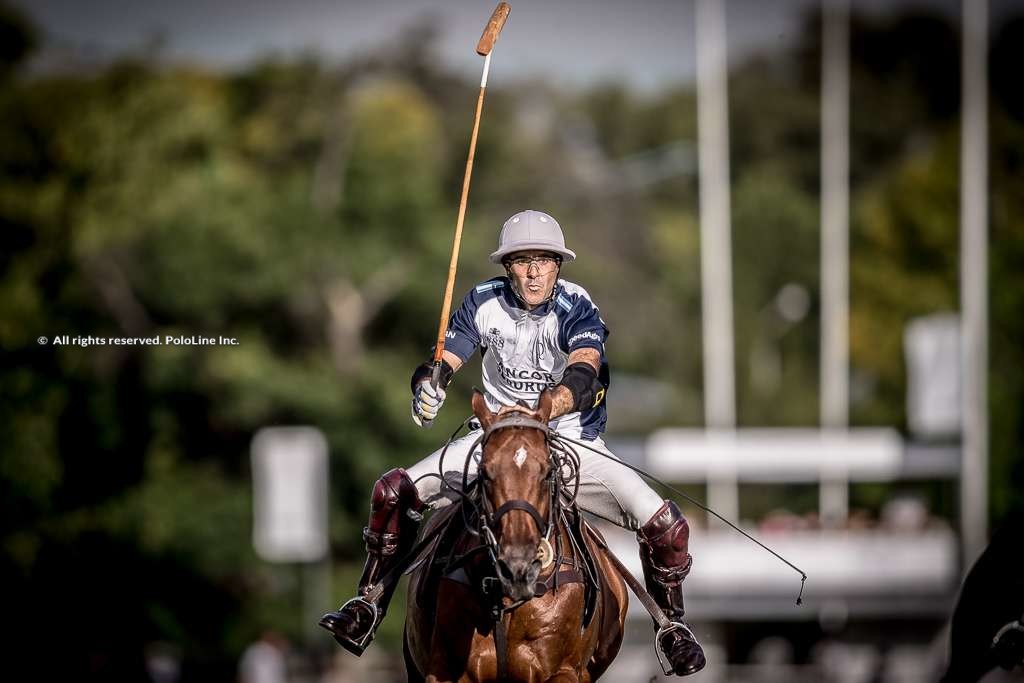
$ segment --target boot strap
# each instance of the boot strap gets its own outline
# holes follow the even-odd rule
[[[685,564],[674,567],[663,567],[652,560],[649,562],[651,575],[660,583],[667,586],[673,586],[682,582],[689,573],[692,565],[692,556],[688,556]]]
[[[400,535],[393,533],[377,533],[365,527],[363,531],[363,538],[368,552],[378,554],[382,556],[389,556],[394,555],[398,548],[399,544]]]

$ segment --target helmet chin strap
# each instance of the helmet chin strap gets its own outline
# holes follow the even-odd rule
[[[511,272],[509,265],[505,264],[506,274],[510,282],[512,291],[515,297],[523,306],[526,310],[530,310],[530,304],[528,304],[519,289],[517,281]],[[554,283],[552,284],[551,291],[545,299],[537,303],[536,306],[540,306],[550,301],[553,297],[554,290],[560,273],[560,264],[556,270],[555,275],[556,275]]]

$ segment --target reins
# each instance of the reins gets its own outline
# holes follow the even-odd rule
[[[572,445],[582,447],[633,471],[712,515],[772,555],[801,575],[801,585],[796,601],[797,606],[802,604],[802,595],[808,575],[802,570],[783,556],[712,509],[689,495],[665,482],[639,467],[613,457],[594,448],[581,441],[568,437],[553,430],[547,425],[541,425],[552,457],[557,452],[563,468],[569,464],[571,478],[575,483],[570,502],[574,502],[578,494],[580,457]],[[479,510],[472,498],[464,492],[469,486],[468,479],[469,463],[477,446],[482,444],[494,430],[510,426],[526,426],[523,421],[529,421],[539,425],[540,423],[523,415],[516,415],[491,424],[489,430],[480,436],[469,450],[470,454],[463,469],[462,492],[450,485],[442,475],[433,473],[423,476],[438,476],[441,480],[442,484],[471,504],[479,515]],[[442,451],[439,471],[443,472],[443,461],[445,453],[459,431],[473,422],[474,418],[470,417],[462,423],[451,436]],[[464,517],[467,530],[478,535],[478,533]]]
[[[795,605],[802,605],[802,595],[805,583],[808,577],[806,573],[774,550],[740,528],[735,524],[704,504],[698,501],[691,496],[668,484],[640,468],[613,457],[583,443],[560,434],[556,432],[554,438],[559,441],[565,441],[587,449],[632,470],[644,477],[679,496],[720,520],[736,531],[768,552],[801,575],[801,586]]]
[[[442,487],[456,493],[466,505],[461,506],[465,531],[481,538],[493,565],[497,568],[499,546],[492,527],[505,514],[513,510],[523,511],[532,516],[545,541],[559,522],[569,528],[564,511],[575,503],[579,492],[581,459],[575,447],[582,447],[631,470],[714,516],[800,574],[802,583],[795,604],[801,605],[807,574],[780,554],[703,503],[636,466],[618,459],[582,442],[559,433],[546,424],[524,414],[512,414],[489,425],[471,444],[462,471],[461,486],[456,488],[444,476],[444,459],[450,446],[462,429],[473,426],[474,417],[467,418],[450,436],[441,451],[437,473],[428,473],[415,481],[431,476],[439,477]],[[544,435],[550,466],[547,476],[551,503],[546,521],[533,505],[525,501],[508,501],[492,512],[488,510],[489,500],[479,488],[473,496],[473,489],[485,476],[477,462],[479,476],[470,481],[470,470],[477,448],[482,450],[493,433],[504,428],[530,428],[540,430]],[[507,627],[505,617],[530,599],[521,599],[505,607],[497,577],[487,577],[482,587],[485,595],[493,601],[491,606],[499,681],[507,680]],[[409,558],[418,556],[440,533],[440,526],[422,539],[405,558],[374,587],[373,591],[382,592],[383,588],[396,578],[392,576]],[[603,549],[626,581],[629,573],[603,543]],[[561,534],[555,533],[555,562],[561,557]],[[639,597],[647,594],[635,579],[629,585]],[[466,517],[471,506],[479,529]],[[644,603],[653,616],[661,610]],[[574,545],[571,532],[568,537]]]

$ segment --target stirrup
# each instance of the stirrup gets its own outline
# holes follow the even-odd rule
[[[663,652],[661,643],[662,637],[675,631],[685,631],[696,644],[700,647],[700,644],[692,630],[684,623],[671,621],[667,624],[659,628],[655,636],[655,648],[659,663],[663,671],[666,676],[671,676],[675,674],[674,668],[668,660],[668,656]]]
[[[379,624],[380,611],[377,605],[361,596],[357,596],[349,600],[340,607],[338,613],[343,612],[351,606],[356,610],[367,610],[372,616],[371,625],[367,633],[358,639],[346,637],[345,639],[355,645],[361,650],[365,650],[373,640],[376,631]],[[334,633],[336,641],[338,639],[338,635]],[[343,644],[339,639],[339,644]]]
[[[1024,619],[1020,620],[1009,622],[1002,626],[992,639],[991,647],[996,647],[1004,637],[1011,631],[1019,631],[1024,632]]]
[[[1024,663],[1024,616],[1019,620],[1010,622],[1001,627],[992,640],[990,647],[990,653],[994,656],[999,667],[1008,671]]]

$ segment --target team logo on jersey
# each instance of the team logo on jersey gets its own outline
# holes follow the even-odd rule
[[[498,370],[504,384],[515,391],[535,392],[539,393],[545,390],[557,386],[559,380],[551,372],[537,369],[519,368],[513,368],[506,365],[500,358],[498,364]]]
[[[486,335],[488,347],[496,351],[500,351],[503,348],[505,340],[503,336],[498,328],[492,327]]]

